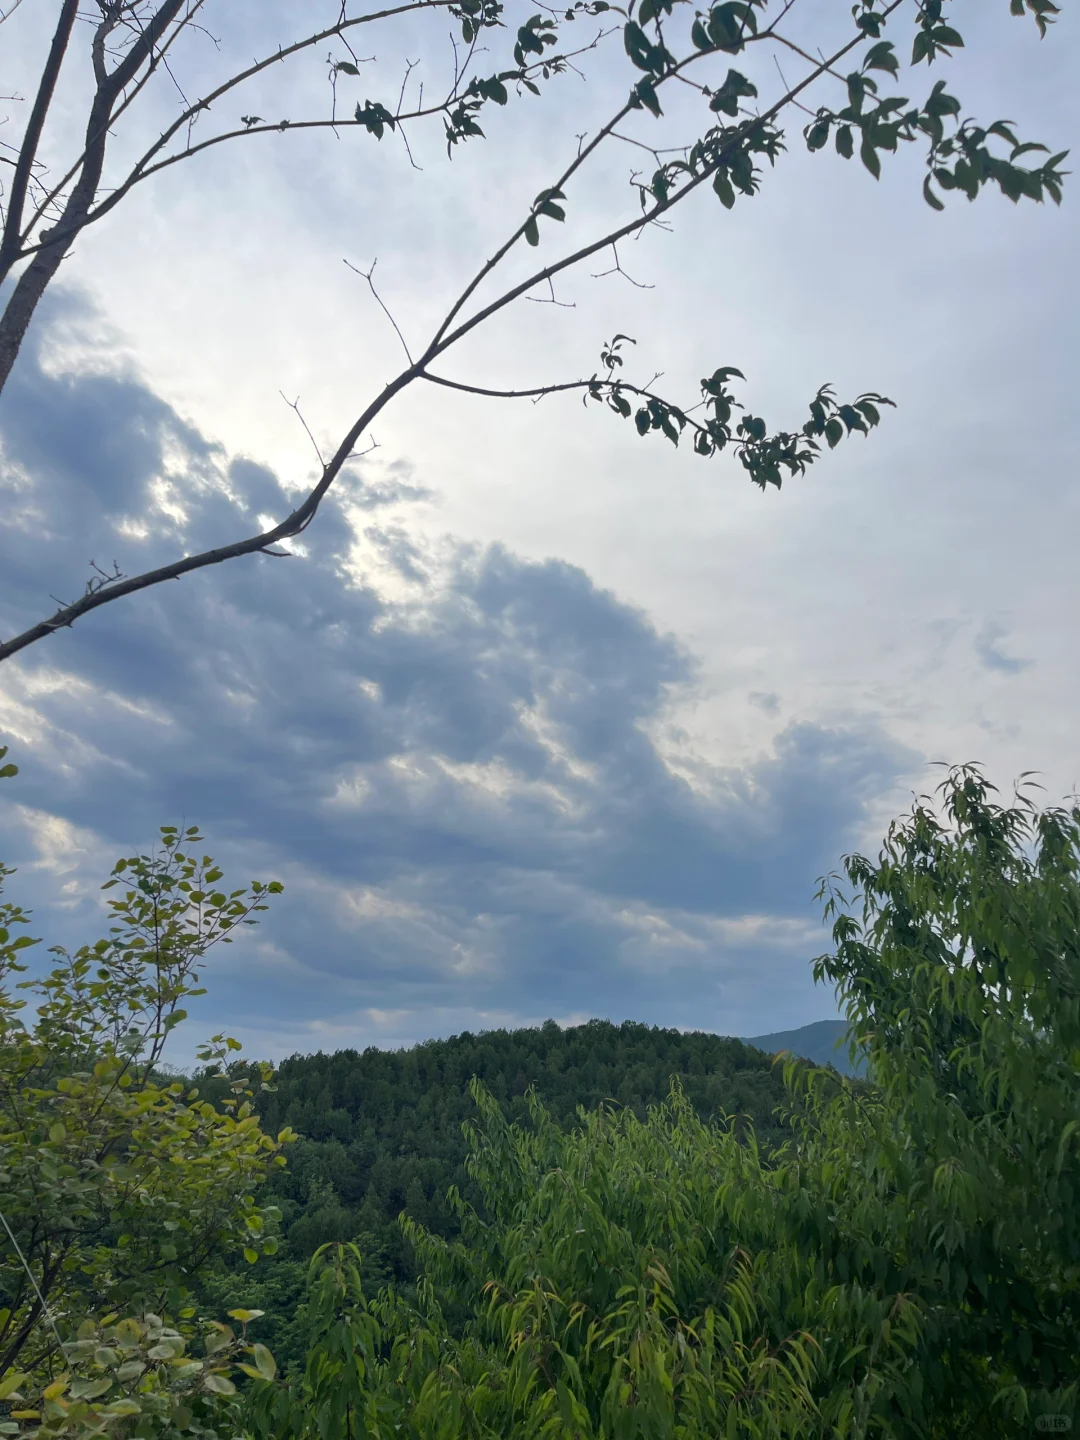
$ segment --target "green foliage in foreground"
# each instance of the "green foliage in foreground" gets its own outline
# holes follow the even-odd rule
[[[559,1124],[572,1128],[579,1108],[616,1103],[644,1119],[649,1107],[664,1100],[676,1075],[696,1112],[705,1120],[738,1115],[737,1134],[755,1134],[763,1149],[775,1149],[789,1133],[774,1113],[786,1101],[782,1075],[769,1057],[736,1040],[628,1022],[618,1025],[599,1020],[563,1030],[552,1021],[534,1028],[465,1034],[395,1052],[369,1050],[292,1057],[282,1062],[271,1089],[261,1089],[255,1103],[264,1129],[274,1134],[286,1126],[303,1137],[289,1148],[289,1165],[270,1176],[267,1194],[282,1211],[282,1244],[275,1256],[250,1267],[241,1260],[202,1281],[199,1295],[211,1315],[237,1304],[266,1312],[259,1330],[285,1373],[302,1371],[307,1344],[306,1273],[310,1257],[325,1242],[356,1241],[362,1251],[361,1276],[368,1295],[389,1283],[408,1296],[414,1292],[419,1263],[402,1219],[417,1221],[430,1233],[452,1240],[459,1235],[459,1216],[447,1197],[453,1186],[476,1206],[483,1196],[466,1169],[468,1146],[462,1126],[477,1114],[468,1087],[476,1076],[510,1119],[529,1124],[526,1092],[531,1087]],[[200,1088],[209,1095],[224,1082],[199,1077]]]
[[[459,1235],[459,1217],[447,1196],[454,1187],[477,1206],[483,1195],[467,1171],[468,1144],[461,1127],[476,1116],[468,1081],[477,1076],[509,1118],[528,1125],[527,1090],[531,1087],[559,1124],[572,1129],[580,1106],[618,1103],[643,1120],[650,1106],[664,1101],[675,1075],[698,1115],[708,1120],[733,1114],[740,1139],[753,1133],[764,1152],[774,1152],[790,1132],[774,1114],[786,1099],[782,1073],[765,1054],[728,1037],[595,1020],[563,1030],[552,1021],[532,1029],[464,1034],[398,1051],[368,1050],[291,1057],[280,1065],[272,1089],[262,1089],[255,1101],[264,1130],[298,1130],[302,1138],[289,1147],[289,1165],[272,1173],[266,1192],[282,1213],[282,1244],[275,1256],[249,1267],[242,1259],[200,1281],[203,1308],[214,1315],[236,1304],[266,1312],[259,1328],[282,1370],[293,1376],[304,1369],[308,1319],[304,1296],[308,1262],[317,1248],[333,1241],[358,1241],[364,1290],[372,1296],[387,1282],[413,1296],[419,1263],[402,1219],[414,1220],[447,1241]],[[223,1081],[198,1077],[202,1093],[226,1092]],[[236,1060],[231,1071],[241,1077],[246,1068]]]
[[[471,1136],[470,1172],[484,1195],[483,1215],[461,1202],[462,1238],[451,1244],[411,1229],[425,1273],[418,1300],[411,1306],[387,1292],[367,1305],[357,1288],[356,1256],[332,1251],[317,1258],[315,1273],[324,1318],[302,1388],[259,1386],[251,1404],[258,1436],[344,1437],[353,1434],[425,1436],[709,1436],[728,1433],[786,1436],[811,1422],[814,1358],[809,1337],[786,1331],[784,1291],[790,1263],[778,1210],[769,1204],[755,1147],[740,1144],[729,1128],[703,1126],[680,1095],[642,1123],[630,1111],[594,1111],[576,1133],[567,1134],[534,1102],[531,1130],[509,1125],[481,1086],[472,1086],[482,1120]],[[341,1362],[358,1344],[362,1361]]]
[[[157,1068],[168,1034],[185,1017],[181,1002],[194,993],[205,952],[261,910],[281,885],[257,883],[225,893],[213,859],[188,853],[203,837],[165,826],[159,852],[119,860],[104,888],[124,887],[108,902],[113,922],[107,937],[72,954],[53,946],[54,967],[36,979],[10,982],[27,968],[20,957],[37,942],[20,931],[30,918],[19,906],[0,901],[0,1400],[0,1433],[124,1435],[127,1421],[171,1425],[175,1408],[195,1422],[209,1417],[215,1398],[234,1393],[228,1371],[246,1346],[214,1325],[199,1326],[194,1290],[202,1273],[234,1251],[253,1261],[275,1250],[277,1209],[258,1196],[290,1136],[265,1134],[251,1106],[255,1089],[269,1078],[270,1066],[256,1066],[250,1078],[226,1078],[214,1105],[184,1084],[161,1079]],[[222,1063],[238,1042],[217,1035],[202,1055]],[[205,1361],[182,1354],[201,1328]],[[21,989],[38,1001],[33,1017],[25,1017]],[[0,779],[17,773],[11,764],[0,766]],[[183,1398],[197,1384],[194,1409]],[[0,866],[0,887],[11,871]]]
[[[818,961],[818,974],[839,984],[877,1086],[873,1095],[832,1074],[789,1065],[787,1080],[797,1098],[788,1148],[769,1165],[726,1127],[703,1125],[678,1093],[643,1122],[629,1112],[597,1111],[569,1134],[534,1102],[531,1128],[509,1125],[490,1096],[474,1085],[481,1120],[470,1136],[469,1172],[484,1197],[479,1209],[457,1197],[462,1236],[451,1244],[409,1226],[424,1274],[414,1303],[388,1290],[365,1300],[354,1254],[332,1247],[313,1262],[318,1317],[303,1387],[253,1386],[250,1419],[258,1436],[574,1437],[578,1440],[699,1440],[720,1435],[948,1437],[1025,1434],[1074,1413],[1080,1367],[1075,1340],[1080,1320],[1080,1154],[1080,809],[1036,811],[1023,797],[1003,808],[975,770],[962,769],[944,784],[944,818],[925,803],[891,829],[877,862],[856,855],[845,861],[846,899],[831,880],[823,889],[833,920],[834,952]]]
[[[1080,808],[1037,811],[1023,796],[1004,807],[975,769],[960,769],[944,783],[942,816],[926,801],[891,828],[877,861],[854,855],[821,890],[833,923],[833,950],[817,962],[817,975],[838,985],[871,1071],[872,1087],[790,1061],[788,1141],[768,1155],[738,1121],[706,1122],[678,1086],[644,1116],[609,1103],[564,1124],[533,1094],[516,1121],[478,1080],[470,1088],[478,1119],[468,1128],[467,1186],[450,1192],[458,1233],[440,1237],[407,1217],[401,1222],[420,1269],[416,1287],[365,1289],[361,1250],[349,1243],[320,1246],[309,1263],[304,1371],[284,1377],[254,1331],[266,1316],[232,1307],[242,1333],[218,1323],[174,1327],[170,1316],[92,1317],[65,1344],[69,1369],[36,1401],[45,1418],[8,1422],[28,1435],[176,1440],[187,1435],[258,1440],[459,1440],[715,1440],[719,1437],[938,1440],[1062,1430],[1075,1415],[1080,1356]],[[120,1399],[92,1409],[103,1382]],[[203,1357],[191,1357],[201,1328]]]

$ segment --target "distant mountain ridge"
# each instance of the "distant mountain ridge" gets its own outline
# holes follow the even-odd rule
[[[745,1043],[771,1054],[786,1050],[817,1064],[830,1064],[841,1074],[863,1076],[866,1072],[865,1061],[852,1066],[847,1053],[846,1039],[849,1023],[845,1020],[822,1020],[791,1030],[752,1037],[742,1037]]]

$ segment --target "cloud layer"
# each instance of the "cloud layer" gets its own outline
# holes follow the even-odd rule
[[[837,727],[792,722],[745,767],[676,762],[662,738],[674,707],[693,692],[697,665],[685,648],[572,564],[523,560],[502,546],[422,545],[409,533],[408,509],[426,496],[404,467],[364,462],[305,535],[303,553],[289,559],[250,557],[108,606],[5,668],[1,720],[23,773],[4,795],[6,852],[53,937],[77,943],[98,933],[94,882],[114,855],[147,846],[160,823],[198,822],[232,874],[284,878],[288,892],[255,936],[221,966],[207,1003],[214,1017],[265,1051],[416,1039],[464,1026],[599,1014],[747,1034],[828,1014],[829,996],[813,994],[806,961],[820,945],[811,896],[814,879],[859,837],[868,813],[914,767],[915,757],[870,723]],[[70,294],[57,301],[37,347],[24,353],[1,405],[0,627],[20,630],[84,583],[90,559],[129,573],[243,534],[291,506],[273,473],[208,441],[131,371],[116,371],[92,345],[96,319]],[[66,366],[62,341],[79,330],[99,362]]]

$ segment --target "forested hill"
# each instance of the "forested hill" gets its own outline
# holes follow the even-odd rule
[[[279,1067],[275,1093],[267,1097],[267,1124],[289,1125],[312,1140],[337,1139],[347,1144],[370,1131],[397,1139],[432,1126],[429,1138],[434,1143],[440,1130],[467,1117],[473,1108],[465,1089],[474,1074],[499,1101],[513,1110],[529,1086],[535,1086],[543,1102],[560,1118],[571,1119],[579,1105],[591,1108],[603,1100],[632,1106],[643,1115],[645,1106],[665,1098],[676,1074],[700,1114],[745,1113],[764,1126],[783,1092],[769,1055],[745,1041],[698,1032],[688,1033],[631,1022],[620,1024],[597,1020],[564,1030],[552,1020],[537,1028],[487,1031],[425,1042],[405,1051],[353,1050],[290,1057]],[[429,1144],[410,1147],[429,1154]]]
[[[552,1021],[536,1028],[468,1033],[398,1051],[356,1050],[291,1057],[280,1064],[273,1092],[262,1095],[258,1106],[264,1128],[272,1134],[289,1124],[303,1138],[289,1147],[289,1167],[274,1174],[273,1199],[282,1211],[283,1242],[278,1254],[208,1284],[207,1300],[222,1309],[238,1304],[266,1311],[267,1343],[287,1363],[301,1356],[303,1273],[307,1260],[320,1244],[343,1239],[360,1242],[365,1283],[372,1291],[387,1279],[408,1287],[414,1277],[413,1260],[397,1219],[404,1211],[437,1233],[452,1237],[458,1229],[445,1197],[451,1184],[473,1198],[473,1186],[464,1172],[465,1144],[461,1123],[477,1113],[467,1087],[475,1074],[513,1119],[526,1119],[525,1091],[531,1086],[559,1122],[573,1125],[578,1107],[613,1101],[640,1114],[667,1097],[673,1075],[703,1120],[731,1114],[751,1123],[763,1147],[771,1148],[785,1137],[773,1113],[785,1100],[781,1071],[767,1054],[735,1038],[597,1020],[565,1030]]]
[[[592,1107],[607,1099],[641,1113],[667,1096],[672,1076],[678,1076],[690,1101],[703,1118],[727,1114],[746,1116],[766,1144],[781,1137],[773,1113],[784,1097],[781,1075],[767,1055],[735,1039],[627,1023],[594,1022],[565,1029],[550,1021],[538,1028],[467,1033],[397,1051],[364,1050],[290,1057],[280,1065],[274,1091],[259,1102],[263,1125],[273,1133],[288,1124],[304,1138],[290,1149],[290,1164],[274,1185],[280,1192],[290,1251],[299,1258],[323,1241],[365,1233],[388,1253],[391,1270],[402,1262],[395,1218],[402,1209],[441,1233],[453,1229],[445,1197],[450,1183],[466,1188],[462,1122],[475,1114],[466,1086],[475,1074],[513,1117],[525,1117],[525,1092],[531,1085],[559,1121],[572,1122],[578,1106]]]

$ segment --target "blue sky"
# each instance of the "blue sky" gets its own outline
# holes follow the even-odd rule
[[[592,366],[598,340],[622,328],[678,386],[722,362],[746,369],[755,411],[795,420],[821,380],[894,394],[899,406],[869,442],[856,441],[778,495],[761,496],[730,466],[638,441],[612,417],[560,402],[504,409],[429,393],[409,398],[376,427],[377,450],[354,466],[290,560],[244,559],[104,608],[0,672],[0,727],[22,774],[3,787],[0,820],[13,897],[33,906],[47,939],[74,945],[102,930],[98,885],[116,856],[149,845],[160,823],[198,822],[231,880],[282,878],[287,890],[256,931],[214,960],[193,1028],[228,1028],[258,1054],[413,1041],[466,1028],[602,1015],[751,1035],[833,1014],[808,969],[823,942],[813,884],[851,846],[873,846],[888,819],[936,779],[927,762],[981,759],[1000,785],[1035,767],[1055,800],[1077,781],[1077,473],[1075,204],[1017,211],[993,196],[934,215],[919,200],[917,167],[902,158],[879,182],[835,159],[792,153],[754,202],[726,215],[706,205],[630,252],[648,291],[585,277],[564,293],[574,312],[536,305],[462,357],[463,379],[512,372],[525,381]],[[454,287],[456,258],[482,251],[502,220],[492,192],[534,195],[546,174],[519,116],[449,167],[435,142],[419,174],[368,141],[363,188],[342,183],[356,149],[262,147],[240,171],[218,159],[138,198],[91,234],[51,295],[0,404],[0,631],[20,629],[82,586],[90,559],[136,570],[249,531],[259,516],[282,516],[311,474],[308,442],[278,392],[300,397],[317,440],[328,441],[393,362],[394,335],[341,260],[378,264],[402,328],[422,328]],[[971,39],[955,82],[972,110],[1010,116],[1058,149],[1076,138],[1078,30],[1070,14],[1043,46],[1002,13],[967,6]],[[29,21],[20,39],[28,65],[38,36]],[[601,184],[584,206],[616,204]]]

